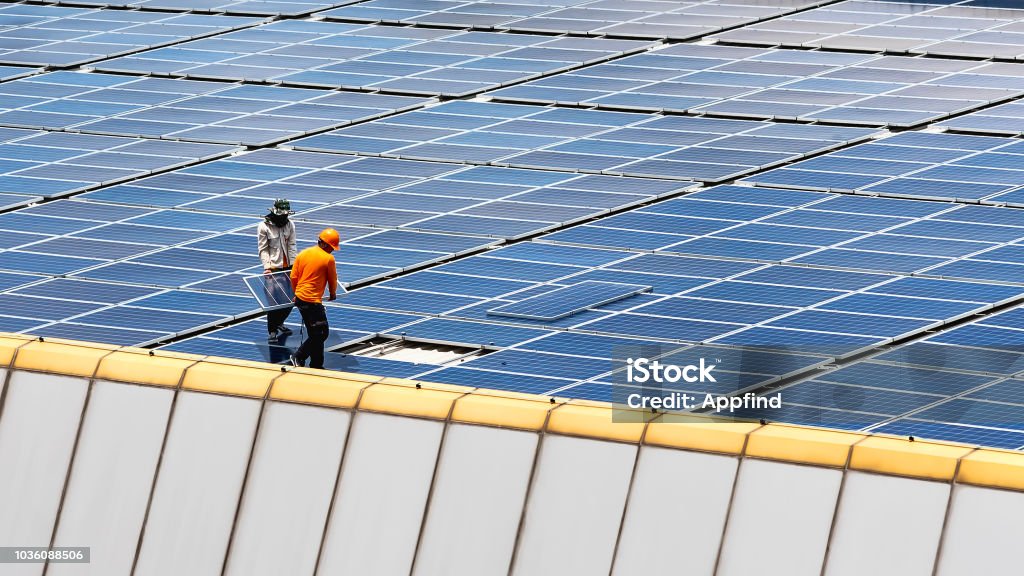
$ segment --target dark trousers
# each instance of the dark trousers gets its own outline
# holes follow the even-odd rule
[[[300,346],[295,355],[297,359],[304,363],[309,358],[309,368],[323,368],[324,358],[324,344],[329,334],[329,326],[325,308],[322,304],[307,302],[296,298],[295,303],[302,317],[307,336]]]

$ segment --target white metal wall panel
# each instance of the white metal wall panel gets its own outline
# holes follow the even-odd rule
[[[220,576],[255,431],[261,404],[259,400],[182,391],[177,400],[151,506],[135,576]]]
[[[637,574],[685,574],[689,576],[710,576],[713,572],[739,458],[645,446],[641,450],[612,574],[619,576],[631,576]]]
[[[313,575],[348,429],[350,414],[343,410],[274,402],[268,404],[263,419],[228,561],[227,574],[241,576]]]
[[[827,565],[826,576],[860,576],[864,574],[879,576],[931,576],[949,495],[950,484],[848,471],[835,525]]]
[[[525,576],[563,576],[567,574],[607,574],[610,570],[615,541],[618,534],[637,450],[635,445],[553,435],[544,436],[537,473],[532,489],[514,570],[515,574]]]
[[[174,390],[99,381],[94,383],[57,531],[56,546],[90,546],[90,564],[54,563],[47,570],[47,576],[78,575],[116,575],[130,572],[173,397]]]
[[[534,433],[469,425],[451,424],[446,435],[420,547],[415,561],[414,576],[507,576],[539,436]]]
[[[87,379],[14,371],[11,376],[0,423],[0,543],[5,546],[49,546],[88,387]],[[17,576],[42,573],[42,564],[4,564],[0,571],[5,576]]]
[[[840,470],[747,459],[741,465],[719,565],[718,576],[819,576],[822,566],[842,474]]]
[[[948,522],[938,563],[937,576],[966,576],[1019,574],[1021,570],[1021,547],[1024,542],[1024,493],[961,485],[957,485],[954,490]]]
[[[357,413],[354,418],[333,513],[328,529],[319,572],[323,575],[343,575],[408,576],[412,564],[444,425],[442,422],[370,413]]]

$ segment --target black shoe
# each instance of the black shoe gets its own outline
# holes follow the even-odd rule
[[[267,341],[270,344],[275,344],[279,342],[279,337],[277,332],[275,331],[276,332],[271,332],[268,334]]]
[[[297,367],[304,367],[305,363],[305,362],[300,360],[293,354],[289,356],[289,360],[292,366]]]
[[[282,326],[277,329],[278,334],[282,337],[286,337],[292,335],[293,331],[287,327],[286,326]]]

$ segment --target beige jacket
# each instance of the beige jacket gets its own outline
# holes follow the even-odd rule
[[[296,241],[296,235],[294,223],[290,221],[283,227],[272,225],[265,220],[258,226],[258,252],[264,269],[282,269],[292,265],[297,254]]]

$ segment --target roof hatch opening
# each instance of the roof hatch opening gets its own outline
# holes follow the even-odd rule
[[[396,338],[378,337],[337,350],[339,352],[352,355],[440,366],[458,363],[466,359],[483,355],[492,351],[481,348],[425,342]]]

